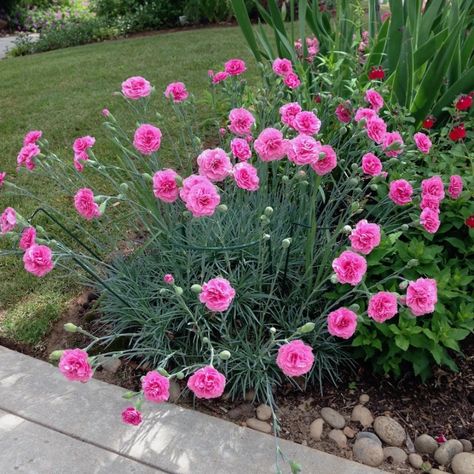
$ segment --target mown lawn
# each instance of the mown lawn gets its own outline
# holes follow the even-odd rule
[[[120,107],[120,99],[112,95],[114,91],[119,91],[121,82],[132,74],[147,77],[160,95],[169,82],[182,80],[197,97],[208,84],[207,70],[222,68],[223,62],[232,57],[240,57],[252,65],[251,56],[238,28],[212,28],[169,33],[90,45],[0,61],[0,171],[6,171],[11,179],[15,175],[16,156],[21,146],[23,136],[29,129],[41,129],[57,154],[65,159],[72,159],[71,144],[76,137],[88,134],[97,137],[95,152],[106,157],[109,149],[102,128],[101,110],[106,106],[113,111]],[[0,333],[15,340],[35,345],[47,331],[52,321],[58,317],[68,299],[78,290],[75,282],[53,274],[43,279],[32,277],[24,271],[19,258],[0,257]],[[22,172],[21,181],[48,199],[53,199],[63,206],[69,205],[69,198],[60,195],[46,183],[34,179],[34,173],[26,178]],[[35,208],[32,203],[7,198],[0,193],[0,212],[10,204],[27,216]],[[249,78],[256,72],[250,66]],[[0,250],[8,246],[0,242]]]

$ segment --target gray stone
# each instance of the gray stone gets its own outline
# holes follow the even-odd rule
[[[391,446],[402,446],[405,440],[406,436],[405,430],[403,428],[397,421],[390,417],[386,416],[380,416],[375,419],[374,424],[374,429],[378,436],[385,442]]]
[[[438,447],[438,443],[434,438],[427,434],[422,434],[416,438],[414,444],[416,449],[419,453],[426,454],[433,454]]]
[[[354,444],[353,448],[353,452],[355,459],[367,465],[374,467],[381,465],[384,459],[384,455],[382,447],[376,442],[369,438],[359,438]]]
[[[466,452],[464,452],[455,455],[452,460],[451,468],[455,474],[474,474],[474,454]]]
[[[107,357],[108,358],[104,358],[101,362],[103,369],[111,373],[116,373],[119,368],[120,368],[121,364],[121,363],[120,359]]]
[[[355,437],[356,433],[353,429],[348,426],[346,426],[343,431],[343,432],[347,437],[351,439]]]
[[[272,418],[272,411],[271,407],[265,404],[262,404],[257,407],[256,412],[257,418],[262,421],[266,421]]]
[[[346,448],[347,446],[347,438],[343,432],[342,430],[334,429],[333,429],[328,433],[328,438],[335,442],[339,448]]]
[[[374,419],[370,411],[365,406],[361,405],[356,405],[353,409],[351,416],[351,421],[355,421],[360,423],[364,428],[371,426],[374,421]]]
[[[233,420],[237,420],[242,417],[249,418],[253,417],[254,415],[255,410],[253,405],[249,403],[244,403],[240,405],[231,409],[227,414],[228,417]]]
[[[320,441],[321,439],[323,429],[324,421],[322,418],[318,418],[311,423],[310,428],[310,436],[317,441]]]
[[[256,418],[250,418],[246,420],[246,424],[248,427],[261,432],[266,433],[268,434],[272,432],[272,428],[270,424],[266,422],[259,420]]]
[[[410,465],[416,469],[420,469],[423,464],[423,459],[420,454],[415,453],[411,453],[408,457],[408,462],[409,460]]]
[[[246,392],[244,397],[245,401],[252,402],[254,400],[255,396],[255,391],[252,389]]]
[[[177,381],[173,378],[170,380],[169,395],[169,402],[174,403],[178,401],[181,395],[181,389]]]
[[[365,394],[361,394],[359,398],[359,403],[363,405],[367,403],[370,399],[369,395]]]
[[[379,437],[375,434],[371,432],[364,431],[357,433],[356,439],[368,438],[379,444],[381,447],[382,445],[382,443]]]
[[[445,442],[436,450],[434,454],[434,458],[438,464],[444,466],[448,465],[456,454],[463,452],[463,446],[461,442],[454,439],[452,439]]]
[[[394,466],[398,466],[404,464],[407,460],[408,456],[401,448],[395,447],[387,447],[383,448],[384,458],[386,460]]]
[[[273,437],[248,428],[238,426],[225,420],[167,403],[154,404],[148,403],[143,408],[143,423],[137,427],[123,424],[120,419],[120,411],[129,404],[122,397],[126,390],[94,379],[85,384],[68,382],[56,368],[47,363],[4,348],[0,346],[0,409],[69,437],[82,440],[88,447],[87,453],[78,452],[84,463],[84,470],[76,462],[67,468],[61,470],[59,460],[52,466],[22,471],[29,474],[38,473],[58,474],[62,472],[110,474],[121,470],[104,467],[101,473],[99,461],[95,468],[89,468],[87,458],[93,446],[140,464],[139,474],[148,474],[144,466],[152,467],[159,471],[178,474],[241,473],[275,473],[275,441]],[[304,473],[333,474],[383,474],[381,471],[295,443],[280,439],[279,446],[288,458],[297,460]],[[10,459],[17,459],[15,437],[8,434],[6,445],[1,447],[0,474],[12,474]],[[31,453],[37,448],[44,456],[45,452],[41,445],[42,436],[34,436],[28,449]],[[65,449],[61,450],[72,460],[74,449]],[[2,424],[0,432],[9,428]],[[23,454],[18,450],[20,460]]]
[[[470,440],[465,439],[461,439],[459,440],[463,446],[463,451],[466,452],[471,452],[473,448],[472,443]]]
[[[324,420],[332,427],[338,429],[343,429],[345,425],[345,420],[343,416],[335,410],[329,407],[325,407],[321,409],[321,415]]]

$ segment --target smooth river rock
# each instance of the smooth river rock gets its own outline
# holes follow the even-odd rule
[[[452,461],[451,467],[454,473],[455,474],[474,474],[474,454],[466,452],[464,452],[455,455]]]
[[[410,465],[416,469],[420,469],[423,464],[423,459],[420,454],[415,453],[411,453],[408,457],[408,462],[409,460]]]
[[[382,446],[382,443],[380,439],[377,435],[371,432],[364,431],[357,433],[356,440],[358,440],[364,438],[368,438],[375,442],[381,446]]]
[[[445,466],[449,464],[455,455],[463,452],[463,446],[461,442],[454,439],[452,439],[445,442],[436,450],[434,454],[434,458],[439,465]]]
[[[472,442],[469,440],[465,439],[461,439],[459,440],[463,446],[463,451],[466,452],[471,452],[473,449]]]
[[[370,399],[369,395],[365,394],[361,394],[359,398],[359,403],[362,405],[366,404]]]
[[[265,404],[262,404],[257,407],[256,412],[257,418],[262,421],[266,421],[272,418],[272,411],[271,407]]]
[[[357,439],[353,446],[353,450],[354,458],[360,462],[367,465],[371,466],[376,467],[382,464],[384,459],[384,455],[383,450],[380,444],[369,438],[364,437]]]
[[[343,432],[342,430],[334,429],[333,429],[328,433],[328,438],[335,442],[339,448],[343,448],[347,447],[347,438]]]
[[[345,425],[345,420],[343,416],[335,410],[329,407],[325,407],[321,409],[321,415],[324,420],[332,427],[338,429],[343,429]]]
[[[404,464],[407,460],[408,457],[406,453],[401,448],[395,447],[385,447],[387,448],[383,448],[384,458],[386,460],[392,464],[393,465],[399,465]]]
[[[360,423],[364,428],[371,426],[374,420],[374,419],[370,411],[365,406],[361,405],[356,405],[353,409],[351,416],[351,421],[355,421]]]
[[[433,454],[436,450],[438,448],[438,444],[436,440],[432,437],[427,434],[422,434],[416,438],[414,443],[416,451],[423,454]]]
[[[246,423],[248,427],[267,434],[271,433],[272,429],[270,424],[266,422],[259,420],[256,418],[251,418],[246,420]]]
[[[382,440],[391,446],[402,446],[405,440],[406,436],[405,430],[403,428],[397,421],[390,417],[386,416],[380,416],[375,419],[373,426],[376,433]]]
[[[321,439],[324,424],[324,420],[322,418],[318,418],[311,423],[310,428],[310,436],[317,441],[320,441]]]

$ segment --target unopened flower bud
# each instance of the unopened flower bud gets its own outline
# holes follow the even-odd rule
[[[353,304],[348,308],[351,310],[355,312],[359,311],[360,307],[360,305],[355,303]]]
[[[282,243],[282,247],[283,249],[287,249],[291,244],[292,240],[291,238],[285,238],[287,239],[283,239]]]
[[[128,184],[124,182],[125,183],[121,183],[119,187],[121,193],[125,193],[127,192],[129,188]]]
[[[331,283],[336,284],[338,281],[336,274],[332,274],[330,278]]]
[[[297,329],[297,332],[301,334],[305,334],[313,331],[315,327],[315,323],[311,322],[308,322],[304,324],[304,325]]]
[[[269,330],[271,334],[275,334],[276,332],[276,328],[272,327],[271,326]]]
[[[182,187],[183,183],[183,178],[181,176],[177,175],[175,178],[175,182],[178,187]]]
[[[66,332],[74,333],[78,332],[80,328],[74,324],[72,323],[65,323],[63,327]]]
[[[274,211],[272,207],[269,206],[265,208],[264,213],[267,217],[270,217],[273,213]]]
[[[359,208],[360,207],[358,202],[354,202],[351,204],[351,208],[352,212],[354,212],[358,210]]]
[[[354,192],[358,193],[362,193],[362,188],[358,187],[357,186],[354,190]]]
[[[364,210],[363,208],[362,208],[360,208],[356,211],[355,212],[356,214],[360,214],[365,211]]]
[[[388,161],[389,165],[391,165],[398,164],[399,162],[399,160],[398,159],[393,157],[394,158],[392,158]]]
[[[326,153],[324,152],[320,152],[319,155],[319,160],[321,160],[325,158],[326,157]]]
[[[352,227],[349,225],[345,225],[343,228],[343,232],[347,234],[351,233],[352,231]]]
[[[58,361],[61,357],[64,352],[63,350],[54,350],[56,351],[51,352],[49,356],[49,360],[52,361]]]
[[[298,170],[297,175],[298,178],[305,178],[307,175],[307,173],[303,170]]]
[[[407,266],[408,268],[412,268],[413,267],[418,266],[419,262],[417,259],[412,259],[408,261]]]
[[[222,204],[218,206],[217,209],[222,212],[227,212],[228,210],[228,206],[224,204]]]
[[[402,224],[401,226],[401,230],[403,231],[407,231],[409,228],[410,227],[406,224]]]
[[[184,215],[182,216],[186,218],[190,218],[192,217],[192,213],[190,211],[186,210],[184,211],[183,211],[182,215]]]
[[[147,173],[143,173],[142,176],[146,181],[151,182],[153,181],[153,179],[151,175]]]
[[[166,377],[169,377],[170,374],[163,368],[159,368],[158,367],[157,372]]]
[[[224,361],[229,360],[231,356],[231,354],[228,350],[224,350],[219,353],[219,358]]]
[[[360,181],[356,178],[351,178],[349,181],[350,184],[354,186],[356,186],[359,182]]]
[[[263,234],[263,240],[268,240],[272,237],[271,236],[270,234]]]
[[[203,337],[202,341],[203,341],[204,344],[208,344],[209,342],[209,341],[208,337]]]
[[[358,164],[354,163],[351,165],[351,169],[354,171],[358,170],[359,166]]]
[[[287,182],[289,181],[289,177],[286,175],[285,174],[282,178],[282,181]]]
[[[167,290],[165,288],[161,288],[159,291],[159,294],[162,295],[166,294]]]
[[[198,294],[201,293],[202,289],[202,286],[198,284],[193,284],[191,287],[191,291]]]
[[[181,372],[181,371],[177,373],[176,376],[177,379],[180,380],[184,379],[185,376],[183,372]]]
[[[183,293],[183,289],[181,287],[177,286],[175,286],[174,289],[177,296],[181,296]]]
[[[372,184],[371,183],[370,188],[372,191],[377,191],[378,187],[378,185],[376,184]]]
[[[399,285],[399,287],[401,290],[405,290],[407,287],[409,283],[407,280],[402,281]]]
[[[309,182],[305,180],[303,181],[301,181],[301,185],[304,187],[308,186],[309,184]]]
[[[343,135],[344,134],[347,132],[347,128],[345,126],[341,126],[343,127],[340,127],[340,131]]]

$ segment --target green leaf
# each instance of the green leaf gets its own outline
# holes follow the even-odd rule
[[[441,46],[441,45],[446,39],[448,35],[448,28],[445,28],[422,45],[415,50],[414,57],[414,69],[416,70],[422,66],[426,62],[431,59]]]
[[[402,0],[389,0],[391,15],[389,22],[390,22],[387,41],[387,51],[389,74],[393,73],[396,69],[399,59],[403,37],[404,21],[403,5]]]
[[[401,335],[397,335],[396,337],[395,335],[395,343],[401,350],[406,351],[408,348],[410,344],[408,339],[405,336]]]
[[[387,37],[390,21],[386,20],[382,25],[371,49],[367,59],[366,67],[366,71],[369,71],[373,66],[380,65],[384,57],[384,52],[386,45]],[[366,78],[363,79],[366,80]]]
[[[411,96],[413,89],[413,54],[412,39],[409,28],[405,28],[404,30],[401,50],[395,74],[393,89],[393,93],[397,96],[399,104],[406,107],[409,107],[411,100]]]
[[[252,26],[244,0],[231,0],[234,11],[235,16],[243,33],[246,40],[256,60],[259,61],[261,60],[261,56],[252,27]]]

